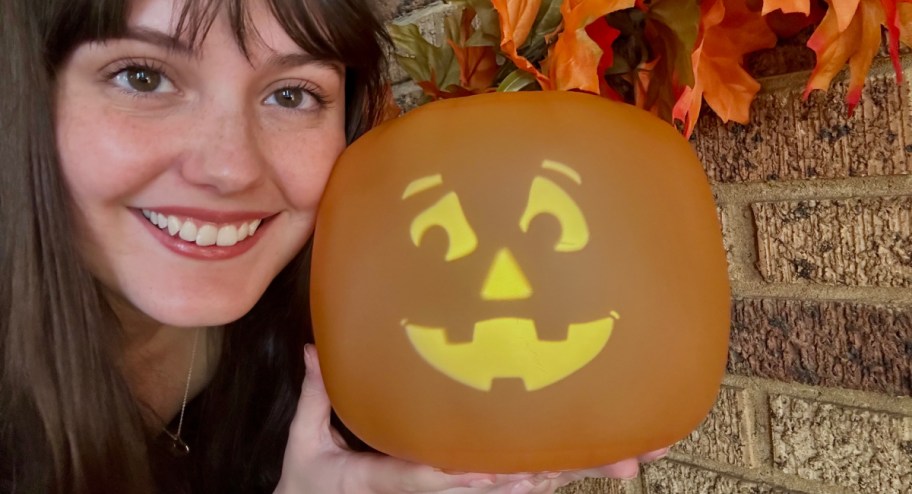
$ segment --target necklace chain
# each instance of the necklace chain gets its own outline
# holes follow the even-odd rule
[[[195,329],[194,340],[191,353],[190,365],[187,373],[187,377],[180,411],[178,425],[176,433],[171,433],[166,426],[163,430],[172,440],[172,453],[176,456],[184,456],[189,454],[189,446],[181,439],[181,434],[188,397],[192,374],[196,356],[200,329]]]

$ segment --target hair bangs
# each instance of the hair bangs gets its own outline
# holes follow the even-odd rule
[[[391,43],[382,23],[367,0],[187,0],[182,4],[175,0],[180,10],[175,13],[175,37],[181,37],[192,47],[200,45],[221,11],[225,11],[240,50],[247,55],[247,44],[258,36],[250,15],[250,2],[257,1],[265,2],[276,20],[292,41],[309,54],[323,60],[341,62],[346,68],[346,132],[349,143],[381,120],[387,101],[386,58],[384,48]],[[41,27],[45,41],[47,68],[52,75],[76,47],[85,42],[119,38],[127,34],[130,0],[49,0],[49,9],[42,18],[46,21]]]
[[[382,25],[370,8],[365,8],[363,0],[251,0],[266,2],[275,18],[289,37],[300,47],[317,58],[338,61],[349,67],[371,67],[384,58],[381,46],[385,39],[370,39],[383,32]],[[56,14],[47,17],[49,23],[42,27],[49,46],[49,58],[52,65],[58,65],[77,46],[84,42],[117,38],[126,34],[130,4],[129,0],[56,0],[50,11]],[[246,54],[246,46],[255,29],[249,15],[249,0],[186,0],[180,7],[173,35],[185,38],[190,46],[197,46],[205,37],[221,10],[225,9],[239,46]]]
[[[364,7],[363,2],[348,0],[267,0],[275,17],[292,40],[311,55],[319,58],[338,61],[349,67],[361,68],[372,67],[385,58],[381,48],[383,40],[374,39],[376,33],[383,32],[382,25],[370,9]]]

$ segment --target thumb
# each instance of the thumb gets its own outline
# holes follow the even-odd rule
[[[304,350],[304,357],[306,369],[306,373],[304,378],[295,416],[291,426],[291,433],[301,440],[317,441],[323,444],[328,437],[322,437],[329,434],[331,406],[323,380],[316,349],[313,344],[306,344]]]

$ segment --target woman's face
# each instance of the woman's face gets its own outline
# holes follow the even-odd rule
[[[62,166],[76,209],[79,247],[92,272],[108,290],[154,320],[174,326],[218,325],[237,319],[253,306],[273,278],[301,249],[312,232],[316,207],[332,165],[344,146],[344,71],[342,65],[313,59],[287,36],[265,6],[255,2],[249,11],[256,34],[248,40],[248,57],[240,51],[226,16],[221,13],[196,51],[188,48],[185,40],[171,38],[180,4],[177,0],[138,0],[132,4],[127,37],[79,46],[60,71],[56,96],[56,129]]]

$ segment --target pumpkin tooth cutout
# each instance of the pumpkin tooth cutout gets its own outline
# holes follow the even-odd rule
[[[534,320],[522,318],[497,318],[480,321],[475,324],[473,341],[466,343],[448,343],[445,329],[420,326],[403,322],[409,340],[419,355],[434,368],[452,379],[472,388],[482,391],[491,391],[493,380],[500,378],[521,378],[527,391],[535,391],[556,383],[584,367],[600,353],[612,335],[615,321],[621,317],[613,311],[610,316],[590,322],[569,324],[566,341],[543,341],[538,338]]]

